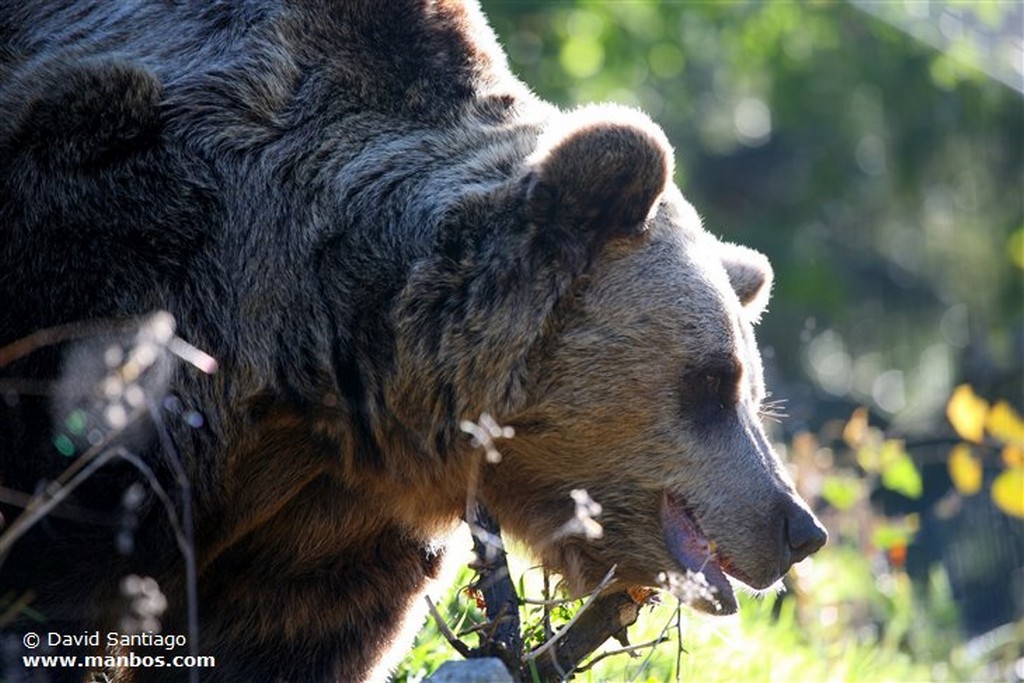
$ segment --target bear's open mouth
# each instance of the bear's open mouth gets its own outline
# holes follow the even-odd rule
[[[666,492],[661,505],[661,518],[666,545],[671,555],[687,573],[684,577],[669,580],[669,587],[674,595],[698,610],[712,614],[732,614],[738,609],[733,589],[725,573],[731,569],[731,562],[719,552],[712,541],[706,536],[682,499],[674,493]]]

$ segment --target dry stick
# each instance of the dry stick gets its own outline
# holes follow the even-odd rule
[[[648,648],[652,648],[668,641],[668,635],[664,635],[647,642],[607,651],[599,654],[590,660],[583,666],[574,669],[574,673],[581,673],[590,669],[600,661],[606,658],[622,654],[633,653]]]
[[[130,329],[131,324],[127,321],[110,319],[85,323],[79,322],[60,325],[39,330],[12,342],[0,348],[0,369],[40,348],[62,342]]]
[[[195,552],[194,521],[193,517],[191,483],[183,465],[178,451],[155,403],[151,400],[147,402],[151,418],[154,422],[163,451],[167,460],[171,465],[180,491],[182,511],[180,526],[172,505],[165,491],[162,495],[162,499],[168,516],[174,526],[177,540],[181,551],[185,567],[185,582],[189,639],[189,654],[198,658],[199,635],[198,594],[198,576]],[[162,487],[150,470],[149,476],[152,488],[160,495]],[[189,683],[198,683],[198,669],[194,667],[189,669]]]
[[[26,506],[22,513],[15,518],[4,534],[0,538],[0,564],[4,560],[11,547],[26,531],[46,516],[49,511],[56,507],[76,488],[107,462],[116,455],[109,447],[114,438],[120,434],[120,429],[109,433],[98,443],[80,456],[62,472],[58,479],[49,485]],[[142,413],[142,409],[138,409],[128,416],[127,424],[133,423]]]
[[[679,639],[678,644],[679,649],[683,652],[686,650],[682,648],[681,633],[681,602],[677,600],[676,612],[670,620],[666,622],[658,637],[663,638],[673,626],[676,626]],[[647,655],[633,676],[632,680],[637,680],[650,663],[654,652],[653,648]],[[681,657],[678,651],[676,657]]]
[[[16,540],[48,513],[55,508],[89,476],[78,476],[80,469],[92,474],[109,459],[108,446],[144,414],[146,408],[136,408],[128,415],[124,426],[110,431],[99,441],[72,462],[57,479],[31,501],[0,538],[0,565]],[[45,345],[98,333],[105,329],[109,330],[111,323],[106,322],[93,325],[75,323],[41,330],[4,347],[0,347],[0,368]],[[180,339],[172,337],[176,344],[167,346],[168,350],[194,365],[203,372],[213,372],[216,368],[216,362],[206,354]],[[187,526],[191,528],[190,518]]]
[[[543,603],[543,622],[544,642],[550,639],[554,634],[551,621],[552,611],[552,607],[559,603],[551,598],[550,576],[548,571],[545,567],[543,570],[543,594],[544,600],[536,602]],[[567,676],[558,661],[556,652],[553,648],[549,653],[549,659],[556,673],[560,678],[564,679]],[[534,671],[530,673],[536,673],[536,669]]]
[[[641,605],[626,592],[618,592],[603,597],[600,593],[613,581],[615,566],[610,570],[569,622],[564,625],[542,645],[521,659],[509,661],[508,654],[523,646],[518,615],[518,598],[508,570],[498,524],[478,503],[474,508],[472,523],[475,549],[480,560],[480,589],[485,595],[488,619],[479,629],[494,628],[494,633],[482,646],[471,650],[452,632],[429,600],[431,611],[445,637],[463,657],[499,656],[514,674],[528,677],[531,667],[542,680],[565,679],[578,663],[595,650],[609,638],[621,632],[636,621]],[[564,601],[547,599],[541,602],[547,607]]]
[[[149,412],[156,425],[161,443],[173,467],[182,495],[182,521],[180,525],[170,500],[150,468],[139,458],[120,447],[113,451],[102,451],[125,429],[114,430],[78,458],[40,495],[27,500],[24,510],[0,538],[0,564],[2,564],[13,543],[31,527],[60,504],[72,491],[115,454],[132,463],[146,478],[163,503],[185,563],[189,641],[190,655],[198,654],[198,599],[190,483],[155,406],[149,401]],[[121,329],[129,329],[132,325],[123,321],[98,321],[93,323],[74,323],[41,330],[0,348],[0,369],[44,346]],[[218,366],[216,359],[173,334],[164,346],[167,350],[207,374],[215,372]],[[125,426],[134,422],[143,412],[140,407],[129,416]],[[190,668],[189,681],[198,683],[198,669]]]
[[[573,626],[583,615],[594,602],[611,581],[614,575],[617,565],[612,567],[573,617],[564,625],[550,638],[544,643],[526,656],[524,661],[528,666],[531,662],[535,663],[538,658],[545,652],[554,647],[556,643],[568,633]]]
[[[642,604],[635,601],[626,591],[601,596],[592,604],[590,608],[562,638],[557,647],[557,666],[550,665],[547,660],[539,660],[536,672],[542,680],[549,680],[559,676],[564,679],[566,675],[558,670],[567,671],[571,674],[582,661],[611,637],[620,635],[637,620]]]
[[[681,664],[682,654],[686,652],[682,643],[681,620],[681,603],[677,602],[675,613],[677,646],[676,653],[676,673],[675,677],[676,683],[681,683]]]
[[[194,544],[191,532],[191,517],[187,512],[183,514],[185,521],[184,528],[179,522],[172,501],[152,470],[141,458],[121,447],[117,447],[118,455],[136,468],[146,479],[163,506],[177,544],[185,564],[187,613],[188,619],[190,655],[198,657],[198,643],[199,639],[198,626],[197,580],[195,574]],[[198,683],[198,668],[189,666],[189,683]],[[183,493],[184,497],[191,498],[187,488]],[[187,501],[182,504],[188,506]]]
[[[546,599],[541,600],[529,598],[521,598],[520,601],[522,604],[539,606],[551,607],[563,605],[583,600],[585,596],[580,596],[578,597],[573,597]],[[545,585],[545,594],[548,590]]]
[[[150,468],[139,458],[120,447],[111,451],[103,451],[124,429],[143,414],[141,407],[129,416],[124,427],[112,431],[78,458],[41,494],[26,501],[24,510],[0,538],[0,563],[1,565],[14,542],[45,515],[56,513],[54,509],[79,485],[115,454],[132,463],[146,478],[163,503],[185,563],[190,653],[194,656],[198,651],[198,603],[190,485],[160,418],[158,409],[149,401],[149,412],[157,427],[162,446],[174,469],[182,494],[183,519],[180,525],[170,500]],[[0,368],[40,348],[55,343],[131,328],[131,324],[124,321],[98,321],[93,323],[75,323],[44,329],[0,348]],[[217,362],[211,356],[173,334],[164,347],[170,352],[208,374],[217,370]],[[188,679],[194,683],[198,682],[198,671],[192,668]]]
[[[100,525],[110,525],[115,519],[111,514],[98,512],[94,510],[78,506],[68,502],[59,508],[50,511],[50,516],[85,523]],[[35,496],[16,490],[0,486],[0,503],[23,509],[34,504]]]
[[[496,621],[489,620],[476,624],[464,629],[457,634],[460,639],[464,636],[483,632],[486,638],[490,639],[494,639],[494,630],[497,624],[506,621],[512,617],[502,616]]]
[[[428,605],[430,612],[436,623],[441,633],[452,647],[461,655],[467,659],[472,657],[472,652],[451,630],[428,595],[425,599]]]
[[[544,600],[538,601],[534,604],[541,604],[543,607],[543,621],[545,641],[553,635],[551,624],[551,608],[556,605],[563,604],[561,601],[551,600],[550,576],[546,567],[543,571],[543,592]],[[529,603],[528,599],[523,601]]]
[[[431,604],[431,609],[445,636],[464,657],[499,656],[515,676],[523,676],[530,668],[546,672],[545,678],[551,678],[553,673],[564,679],[566,674],[558,654],[569,661],[569,671],[611,636],[622,632],[637,619],[640,605],[625,592],[603,597],[599,594],[610,584],[615,572],[614,566],[569,622],[542,645],[525,657],[520,656],[523,646],[518,609],[520,601],[510,576],[498,524],[476,500],[480,465],[479,459],[470,471],[467,494],[465,518],[471,529],[480,577],[476,586],[483,592],[488,623],[494,630],[491,636],[469,654],[465,652],[465,645],[454,636]],[[474,435],[490,454],[492,447],[491,438],[511,436],[464,421],[460,426],[462,430]],[[550,633],[550,604],[545,604],[545,635]],[[551,657],[538,667],[538,658],[546,653]],[[559,648],[553,647],[563,637],[568,641]],[[545,602],[549,601],[549,595],[545,591]]]

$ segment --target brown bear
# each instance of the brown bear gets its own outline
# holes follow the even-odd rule
[[[0,5],[0,374],[0,570],[6,675],[31,679],[28,655],[94,656],[43,674],[78,681],[92,668],[117,681],[181,681],[188,654],[216,657],[199,675],[209,681],[345,681],[384,677],[419,623],[423,591],[440,569],[446,539],[471,500],[479,500],[577,593],[589,591],[615,566],[610,592],[638,585],[686,589],[671,577],[702,576],[698,608],[723,614],[736,610],[732,580],[762,590],[825,542],[825,531],[795,492],[758,419],[765,393],[753,326],[764,309],[773,277],[764,256],[714,238],[672,182],[673,153],[661,130],[639,112],[605,105],[564,112],[536,98],[513,77],[478,7],[458,0],[259,0],[243,3],[193,1],[1,0]],[[500,463],[486,463],[459,424],[488,412],[516,435],[499,441]],[[570,533],[578,488],[601,505],[599,539]],[[158,628],[171,646],[115,637]]]

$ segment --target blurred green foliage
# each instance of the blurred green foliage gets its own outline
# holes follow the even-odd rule
[[[926,589],[928,598],[923,609],[906,574],[896,572],[879,573],[867,557],[846,547],[828,548],[814,559],[801,565],[785,597],[740,595],[740,616],[713,617],[693,612],[668,596],[660,605],[644,609],[637,624],[628,631],[632,645],[665,639],[659,646],[639,649],[634,656],[618,654],[603,659],[573,679],[583,681],[705,681],[709,682],[926,681],[983,680],[1013,664],[1013,651],[1006,641],[992,644],[995,651],[976,652],[955,639],[956,611],[944,573],[936,571]],[[394,675],[395,683],[413,683],[424,679],[445,661],[459,657],[431,620],[419,635],[413,649]],[[476,637],[466,633],[486,619],[462,589],[472,581],[472,572],[463,569],[454,587],[441,598],[439,609],[454,632],[463,634],[465,644],[475,646]],[[520,578],[520,595],[540,598],[539,571],[519,563],[511,571]],[[523,608],[524,630],[540,629],[538,608]],[[590,659],[622,647],[612,639]],[[565,615],[553,621],[556,628],[570,618]],[[574,602],[571,613],[580,607]]]

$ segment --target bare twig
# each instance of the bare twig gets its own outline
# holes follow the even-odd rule
[[[682,603],[677,601],[676,611],[672,618],[667,621],[659,634],[658,638],[664,638],[668,632],[674,625],[677,626],[677,631],[680,633],[679,650],[685,652],[682,647],[681,638],[681,631],[678,627],[680,623],[681,607]],[[653,648],[645,658],[636,672],[633,678],[638,678],[650,663],[654,652]],[[677,652],[677,659],[681,656],[681,652]]]
[[[552,607],[568,604],[582,600],[584,598],[578,597],[567,597],[565,598],[539,599],[527,598],[521,598],[520,602],[525,605]]]
[[[40,330],[0,347],[0,369],[28,355],[43,347],[59,343],[103,335],[126,332],[139,324],[137,320],[107,319],[88,322],[76,322],[47,328]],[[216,371],[217,363],[213,357],[178,337],[171,334],[164,345],[170,352],[208,374]],[[175,325],[173,317],[165,311],[159,311],[148,317],[149,323],[168,324],[172,334]]]
[[[0,347],[0,369],[5,366],[31,353],[40,348],[62,342],[125,330],[131,327],[131,322],[110,320],[99,320],[101,321],[71,323],[47,328],[39,330],[6,345]]]
[[[50,511],[50,516],[72,520],[77,522],[104,525],[110,524],[115,518],[111,515],[75,505],[71,503],[66,503],[59,508]],[[34,503],[35,497],[21,491],[0,486],[0,502],[14,507],[25,508]]]
[[[115,454],[109,450],[110,444],[146,412],[146,408],[140,406],[134,408],[122,418],[118,424],[68,466],[55,481],[50,483],[41,494],[33,499],[0,538],[0,563],[4,559],[15,541],[43,517],[60,504],[80,484]],[[207,373],[215,371],[217,361],[174,335],[175,321],[172,315],[164,311],[158,311],[147,318],[139,327],[136,337],[138,343],[117,371],[134,382],[153,365],[157,357],[153,347],[164,348]],[[130,324],[122,322],[118,326],[108,320],[88,324],[78,323],[54,327],[41,330],[13,343],[0,348],[0,368],[43,346],[82,337],[127,329]],[[165,446],[167,441],[161,429],[161,436]],[[167,454],[173,456],[173,449]],[[188,502],[183,505],[188,510]]]
[[[493,640],[495,631],[498,624],[511,620],[513,617],[505,615],[493,621],[489,620],[476,624],[464,629],[457,634],[459,638],[472,634],[485,632],[485,637],[489,640]]]
[[[675,623],[677,643],[676,654],[675,678],[677,683],[681,682],[681,664],[682,656],[686,651],[682,644],[681,613],[682,615],[681,603],[677,602],[675,613]]]
[[[4,560],[14,543],[29,529],[42,519],[63,501],[79,486],[101,467],[118,454],[115,450],[109,448],[109,444],[119,432],[115,431],[107,434],[104,439],[81,455],[53,482],[29,503],[20,515],[18,515],[0,538],[0,564]],[[128,417],[128,423],[133,422],[142,412],[137,410]]]
[[[192,556],[192,549],[187,540],[179,523],[175,509],[166,491],[160,483],[152,470],[141,458],[122,447],[113,448],[113,454],[119,458],[126,461],[135,467],[145,478],[163,506],[170,524],[177,544],[183,556],[187,559]]]
[[[604,659],[610,657],[623,654],[633,654],[641,650],[648,648],[653,648],[665,642],[670,638],[666,635],[662,635],[657,638],[646,642],[603,652],[590,659],[587,663],[574,669],[574,673],[581,673],[590,669],[599,662]]]
[[[599,596],[561,639],[557,646],[557,657],[554,662],[539,660],[537,664],[537,674],[541,680],[563,679],[573,672],[582,661],[601,646],[610,637],[615,637],[625,646],[630,645],[626,639],[626,629],[635,622],[644,603],[638,602],[627,590]]]
[[[461,655],[467,659],[472,657],[472,651],[453,633],[429,596],[425,597],[430,612],[441,633],[452,647]]]
[[[182,510],[180,526],[174,526],[185,567],[185,582],[190,655],[197,657],[199,641],[198,590],[198,577],[195,553],[191,484],[175,445],[162,418],[160,410],[153,401],[148,401],[148,409],[157,431],[166,461],[171,464],[180,493]],[[177,522],[171,503],[165,493],[162,499],[170,519]],[[198,683],[198,668],[189,668],[190,683]],[[156,492],[159,485],[154,476],[150,476]]]
[[[528,664],[535,661],[545,652],[554,647],[556,643],[568,633],[573,626],[582,616],[595,601],[604,589],[609,585],[613,578],[617,566],[613,566],[594,590],[574,616],[564,625],[548,640],[525,657],[524,661]]]
[[[142,416],[144,409],[140,406],[124,417],[123,422],[79,457],[39,495],[24,501],[24,510],[0,538],[0,564],[4,560],[11,546],[30,528],[47,514],[60,514],[55,509],[84,481],[113,457],[119,457],[132,464],[144,476],[164,507],[185,565],[185,581],[190,654],[198,655],[198,599],[190,482],[155,402],[151,399],[148,403],[148,412],[156,427],[165,460],[172,468],[181,496],[181,520],[165,489],[149,466],[140,458],[121,447],[110,447],[115,439]],[[141,321],[98,321],[90,323],[76,323],[44,329],[0,348],[0,368],[44,346],[104,334],[122,334],[137,325],[136,345],[118,370],[121,378],[134,382],[152,366],[157,357],[154,348],[164,350],[210,375],[217,370],[217,362],[213,357],[173,334],[177,324],[172,315],[160,310]],[[189,669],[189,681],[198,682],[198,669]]]
[[[545,640],[549,639],[553,635],[553,631],[551,623],[551,607],[562,604],[564,604],[560,601],[551,599],[551,595],[550,576],[548,571],[545,567],[543,570],[543,594],[544,600],[536,601],[535,604],[539,604],[543,606],[543,624]],[[529,602],[527,599],[523,598],[523,602]]]

